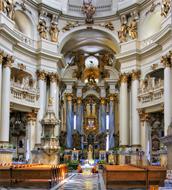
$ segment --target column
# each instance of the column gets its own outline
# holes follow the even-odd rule
[[[30,164],[32,161],[32,156],[31,151],[34,149],[36,140],[36,116],[37,116],[35,112],[31,112],[29,113],[28,113],[27,117],[28,121],[27,126],[27,135],[26,133],[27,139],[27,145],[26,160],[28,160]]]
[[[115,99],[115,97],[116,99],[115,94],[110,94],[109,99],[109,149],[110,149],[114,148],[115,144],[114,134],[115,130],[115,110],[114,112],[115,108],[115,104],[114,106]]]
[[[171,60],[167,57],[169,56],[165,56],[161,58],[163,59],[161,60],[164,65],[165,69],[164,67],[164,135],[167,136],[167,133],[168,127],[170,124],[172,120],[172,109],[171,105],[172,107],[171,94],[172,90],[171,83]]]
[[[129,125],[128,103],[128,83],[127,85],[128,79],[128,75],[125,73],[120,76],[120,84],[121,82],[120,91],[120,113],[119,117],[120,117],[119,121],[120,137],[120,142],[119,142],[121,146],[128,146],[129,144]]]
[[[0,109],[1,107],[1,96],[2,90],[1,92],[2,86],[2,64],[4,55],[3,51],[0,50]],[[1,108],[0,110],[0,122],[1,120]]]
[[[140,111],[140,118],[141,124],[140,122],[141,132],[141,144],[142,150],[144,153],[142,160],[142,164],[144,165],[148,165],[150,163],[151,157],[151,132],[149,124],[149,120],[150,118],[149,114],[145,113],[142,111]]]
[[[66,110],[66,119],[67,133],[66,146],[68,149],[72,149],[72,142],[73,144],[72,140],[73,126],[73,118],[72,103],[72,96],[73,98],[72,94],[66,94],[67,103],[66,106],[67,107]]]
[[[9,134],[10,116],[10,82],[11,68],[12,64],[14,61],[12,57],[12,56],[7,55],[3,60],[3,64],[2,79],[2,97],[1,114],[1,119],[0,136],[0,141],[8,143],[9,141]]]
[[[83,111],[82,98],[81,97],[77,97],[77,106],[76,121],[76,129],[81,135],[83,131],[82,132],[83,122]]]
[[[52,73],[48,76],[50,76],[50,98],[52,98],[52,102],[53,110],[55,114],[58,121],[59,121],[59,92],[58,79],[58,75],[56,73]],[[59,136],[59,133],[60,127],[58,124],[55,128],[55,136]]]
[[[131,88],[131,105],[132,103],[131,108],[132,113],[131,130],[131,145],[135,147],[140,146],[140,142],[141,138],[140,133],[140,127],[139,114],[137,109],[138,103],[138,96],[139,82],[140,72],[138,71],[133,71],[131,75],[132,79]]]
[[[103,96],[100,101],[101,105],[100,103],[100,107],[101,115],[100,113],[101,121],[101,126],[100,131],[101,133],[105,133],[106,131],[106,100]]]
[[[40,93],[39,102],[39,109],[37,117],[36,134],[36,144],[40,144],[41,142],[42,127],[41,123],[40,123],[44,116],[46,108],[46,76],[47,76],[45,72],[46,71],[38,71],[37,74],[39,86]]]

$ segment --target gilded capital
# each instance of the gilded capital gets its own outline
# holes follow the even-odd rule
[[[14,63],[14,61],[13,56],[9,55],[8,54],[5,58],[4,56],[3,62],[3,66],[4,68],[8,67],[11,68],[13,63]]]
[[[139,70],[133,70],[131,74],[131,77],[133,81],[136,80],[138,80],[140,78],[140,74],[141,74]]]
[[[32,111],[33,112],[28,113],[27,116],[27,120],[30,121],[36,121],[37,114],[36,113]]]
[[[101,97],[100,101],[101,105],[105,105],[106,103],[106,98],[105,97]]]
[[[149,113],[144,113],[146,112],[142,109],[138,110],[140,118],[140,119],[142,122],[147,121],[149,121],[150,117]]]
[[[165,67],[171,67],[171,60],[170,56],[169,56],[165,55],[167,56],[162,56],[161,61],[161,62],[164,66]]]
[[[46,80],[46,79],[47,73],[46,75],[45,71],[37,71],[37,74],[38,80]]]
[[[58,80],[58,75],[55,73],[50,73],[49,76],[51,82],[57,82]]]
[[[4,52],[2,51],[0,51],[0,64],[2,64],[4,55]]]
[[[110,94],[109,96],[109,100],[112,101],[113,101],[117,102],[118,100],[117,94]]]
[[[128,81],[128,74],[124,73],[120,75],[120,83],[127,83]]]
[[[77,97],[77,104],[81,104],[82,102],[82,97]]]
[[[66,95],[67,101],[72,101],[73,97],[73,94],[71,93],[67,93]]]

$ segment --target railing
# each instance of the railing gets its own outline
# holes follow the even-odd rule
[[[38,108],[38,105],[39,93],[38,89],[32,88],[27,87],[29,88],[27,88],[14,82],[11,82],[11,102],[22,105],[32,107],[34,108]]]
[[[138,102],[139,100],[138,106],[139,108],[148,107],[149,107],[163,103],[164,99],[164,88],[163,81],[160,81],[160,82],[154,85],[155,86],[150,86],[145,88],[139,89]]]

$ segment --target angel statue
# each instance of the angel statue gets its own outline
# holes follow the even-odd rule
[[[57,26],[57,22],[55,21],[56,17],[57,16],[53,16],[51,23],[50,30],[49,31],[52,43],[53,42],[57,42],[58,40],[58,38],[59,30]]]
[[[38,29],[37,27],[40,37],[44,39],[47,39],[47,29],[45,20],[40,20],[38,25]]]

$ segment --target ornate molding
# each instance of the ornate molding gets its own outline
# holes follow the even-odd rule
[[[120,75],[119,80],[120,78],[120,83],[127,83],[128,81],[128,74],[126,73],[124,73]]]
[[[172,52],[170,51],[168,52],[170,53],[164,56],[162,56],[161,61],[161,62],[164,66],[166,68],[167,67],[171,67],[172,63]]]
[[[171,0],[162,0],[161,14],[161,16],[167,17],[168,13],[170,12],[171,6]]]
[[[37,74],[38,80],[46,80],[47,75],[45,71],[43,70],[41,71],[37,71]]]
[[[150,119],[150,114],[146,113],[145,112],[143,109],[138,109],[139,114],[140,118],[140,119],[143,123],[145,121],[149,121]]]

